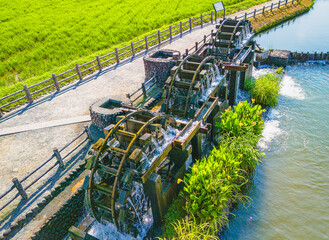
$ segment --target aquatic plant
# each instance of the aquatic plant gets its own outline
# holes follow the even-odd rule
[[[238,103],[233,109],[226,109],[224,113],[220,116],[220,122],[216,125],[220,128],[219,132],[223,135],[227,135],[234,136],[241,135],[245,133],[250,132],[254,133],[255,135],[259,135],[263,129],[262,113],[266,110],[262,110],[260,105],[256,105],[254,106],[246,101]]]
[[[252,98],[255,99],[255,102],[265,107],[265,106],[272,107],[276,106],[278,102],[278,96],[279,94],[281,77],[277,74],[273,74],[271,73],[258,77],[260,78],[254,79],[247,79],[245,86],[246,90],[250,93]]]

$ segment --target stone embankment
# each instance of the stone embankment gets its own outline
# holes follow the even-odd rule
[[[315,52],[313,53],[306,52],[308,53],[298,52],[293,52],[285,50],[278,50],[274,49],[274,50],[265,51],[262,53],[258,53],[256,56],[256,60],[262,65],[270,65],[286,67],[288,65],[290,65],[309,62],[310,63],[316,62],[323,63],[328,63],[329,61],[329,52],[325,53],[322,52],[320,53]]]

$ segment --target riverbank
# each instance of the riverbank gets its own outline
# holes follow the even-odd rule
[[[255,34],[258,34],[278,25],[282,24],[284,22],[294,18],[302,14],[307,12],[311,9],[315,2],[315,0],[300,0],[291,4],[285,5],[279,8],[274,9],[271,11],[265,11],[263,15],[259,15],[255,18],[251,19],[251,21]]]

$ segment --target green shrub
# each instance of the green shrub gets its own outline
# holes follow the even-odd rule
[[[260,135],[255,135],[251,133],[247,133],[240,136],[225,137],[221,140],[220,145],[239,159],[240,164],[239,168],[243,170],[246,177],[247,177],[252,173],[254,169],[259,163],[264,156],[265,158],[265,154],[256,148],[256,146],[260,138]]]
[[[246,101],[238,103],[234,108],[234,112],[230,108],[225,110],[225,111],[221,116],[220,122],[219,122],[218,126],[220,129],[220,133],[223,135],[235,136],[244,134],[248,132],[252,132],[256,135],[259,135],[263,129],[262,112],[266,110],[262,110],[260,105],[256,105],[254,106]]]
[[[279,75],[284,73],[284,68],[282,67],[280,67],[276,69],[275,73],[278,74],[279,74]]]
[[[186,212],[195,216],[202,222],[218,223],[220,220],[225,218],[224,210],[227,206],[228,201],[232,199],[233,193],[237,193],[239,189],[238,183],[242,180],[241,175],[241,171],[239,168],[239,162],[233,154],[221,147],[218,149],[214,149],[207,158],[197,162],[193,165],[192,172],[184,177],[185,185],[184,190],[186,194]]]
[[[256,103],[265,106],[273,107],[277,105],[278,101],[278,97],[280,88],[280,84],[281,78],[276,74],[268,74],[260,77],[254,80],[251,80],[247,81],[246,88],[249,92]]]
[[[186,215],[186,211],[184,210],[185,204],[185,198],[184,198],[181,193],[173,202],[170,206],[170,207],[164,217],[163,231],[163,235],[170,239],[177,237],[178,237],[177,232],[173,223],[175,223],[181,221]]]

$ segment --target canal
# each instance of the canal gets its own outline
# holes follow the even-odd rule
[[[233,212],[228,228],[223,235],[221,239],[265,239],[329,239],[329,106],[329,66],[321,64],[305,64],[286,68],[286,74],[281,83],[281,88],[278,106],[270,111],[265,124],[264,137],[258,146],[268,155],[262,164],[256,168],[253,181],[247,193],[251,200],[248,206],[239,205]],[[329,51],[329,26],[326,19],[329,12],[329,0],[317,0],[312,11],[298,18],[257,37],[256,40],[262,47],[289,50],[294,51],[325,52]]]

